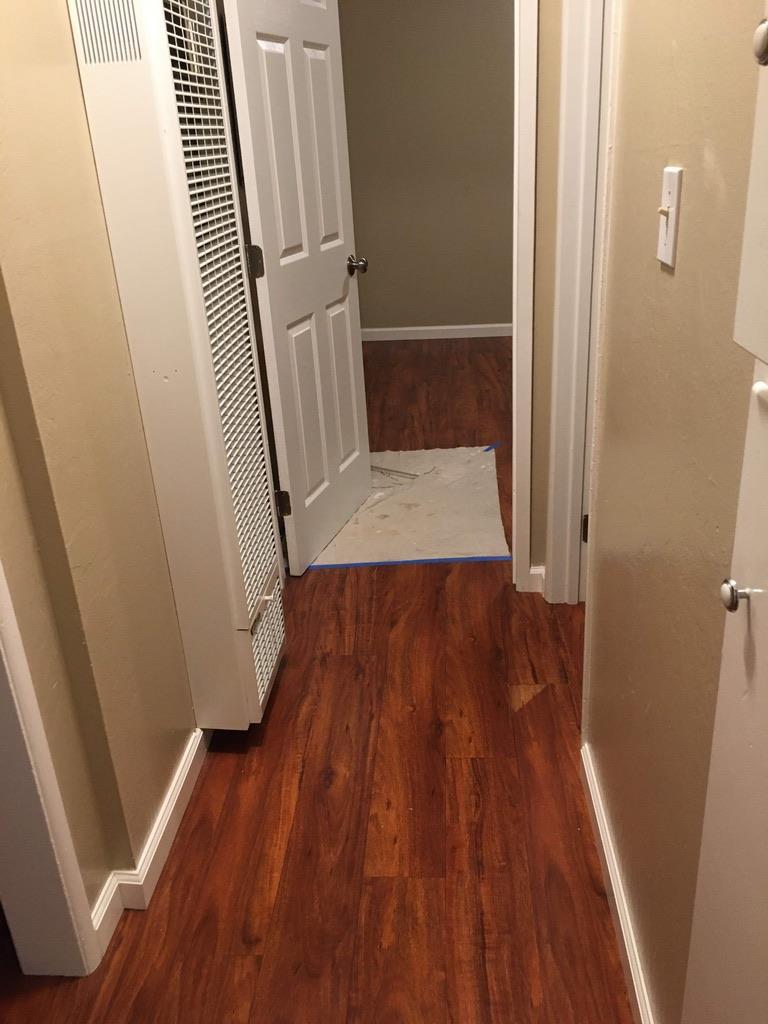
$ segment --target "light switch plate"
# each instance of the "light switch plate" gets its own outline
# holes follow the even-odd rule
[[[659,230],[657,254],[657,258],[662,264],[674,268],[676,260],[677,241],[683,172],[683,168],[676,166],[669,166],[664,169],[663,175],[661,201],[659,209]]]

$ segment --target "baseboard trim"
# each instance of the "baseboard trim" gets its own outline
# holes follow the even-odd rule
[[[92,923],[105,951],[124,909],[146,909],[153,894],[195,785],[206,753],[208,737],[201,729],[195,729],[190,735],[140,855],[136,868],[131,870],[116,870],[111,872],[92,910]]]
[[[583,773],[588,799],[588,803],[597,837],[604,878],[621,953],[632,1010],[637,1024],[656,1024],[626,891],[624,885],[619,861],[590,746],[585,742],[581,751]]]
[[[512,337],[512,323],[494,323],[485,324],[398,327],[384,328],[362,328],[362,341],[387,341],[474,338],[501,337]]]
[[[534,565],[529,568],[528,574],[524,575],[522,579],[518,578],[515,582],[515,587],[518,591],[526,593],[543,593],[545,582],[546,570],[544,565]]]

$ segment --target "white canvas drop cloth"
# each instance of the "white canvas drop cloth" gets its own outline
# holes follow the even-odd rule
[[[510,558],[502,523],[498,494],[495,451],[477,447],[464,448],[372,453],[372,493],[316,560],[314,566],[346,565],[416,561]]]

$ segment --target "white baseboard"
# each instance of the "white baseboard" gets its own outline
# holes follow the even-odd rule
[[[603,869],[603,873],[623,962],[631,1006],[637,1024],[655,1024],[655,1019],[633,923],[631,912],[612,832],[589,744],[585,743],[581,749],[583,774],[588,797],[588,803],[598,840],[598,847]]]
[[[92,923],[105,951],[124,909],[146,909],[153,894],[203,763],[208,737],[201,729],[196,729],[191,733],[134,870],[114,870],[108,878],[92,910]]]
[[[487,324],[397,327],[385,328],[362,328],[362,341],[385,340],[397,341],[406,340],[454,339],[463,338],[512,337],[512,323],[507,323]]]
[[[516,590],[526,593],[543,593],[545,581],[545,566],[541,565],[530,566],[528,573],[521,578],[516,578],[515,583]]]

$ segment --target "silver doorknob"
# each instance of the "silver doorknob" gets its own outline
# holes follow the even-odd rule
[[[363,257],[358,258],[353,255],[349,255],[347,261],[347,268],[350,276],[354,276],[355,272],[358,271],[362,274],[368,273],[368,262],[367,258]]]
[[[760,22],[755,31],[753,39],[753,49],[754,55],[758,63],[763,66],[768,65],[768,18]]]
[[[723,604],[727,611],[736,613],[742,600],[749,600],[751,592],[749,588],[740,588],[735,580],[727,577],[720,586],[720,596]]]

